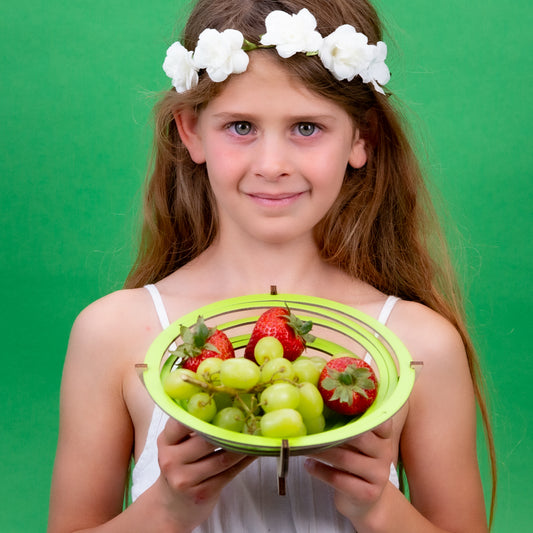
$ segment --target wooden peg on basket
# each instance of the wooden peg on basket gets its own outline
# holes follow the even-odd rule
[[[280,454],[278,458],[278,495],[286,495],[286,487],[285,478],[288,472],[289,456],[289,444],[287,439],[282,439],[282,445],[280,449]]]
[[[135,369],[138,376],[142,383],[144,384],[144,372],[148,369],[148,365],[144,363],[136,363],[135,365]]]
[[[424,365],[424,362],[420,360],[412,360],[410,363],[410,367],[414,369],[415,371],[415,377],[419,377],[418,376],[422,370]]]

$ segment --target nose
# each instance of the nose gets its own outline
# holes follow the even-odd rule
[[[291,174],[292,170],[292,166],[289,147],[286,139],[284,139],[282,135],[273,134],[261,136],[256,145],[256,152],[254,155],[253,170],[255,175],[269,181],[276,181]]]

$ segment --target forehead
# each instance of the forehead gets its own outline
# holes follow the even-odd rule
[[[272,110],[281,109],[291,110],[296,114],[305,114],[305,112],[316,112],[347,115],[344,109],[331,100],[308,89],[298,77],[280,64],[279,60],[262,51],[255,51],[250,53],[250,61],[247,69],[243,74],[232,75],[215,98],[208,103],[207,108],[216,109],[225,108],[257,110],[262,107]]]

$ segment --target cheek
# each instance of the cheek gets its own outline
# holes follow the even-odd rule
[[[315,158],[309,158],[307,161],[308,168],[314,174],[317,185],[323,188],[327,188],[333,191],[340,190],[346,171],[348,162],[345,151],[334,150],[327,154],[323,154]]]
[[[233,189],[237,186],[241,175],[236,159],[229,154],[223,151],[213,151],[207,160],[206,165],[209,180],[212,188],[215,195],[222,194],[224,190]]]
[[[229,145],[227,143],[219,142],[215,139],[210,142],[205,143],[206,162],[209,173],[213,172],[219,175],[224,175],[229,176],[239,168],[239,162],[243,160],[242,153]]]

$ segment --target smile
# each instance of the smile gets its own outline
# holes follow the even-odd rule
[[[263,206],[272,207],[282,207],[290,205],[295,202],[305,194],[304,192],[289,192],[287,193],[274,194],[260,193],[248,193],[248,196],[256,203]]]

